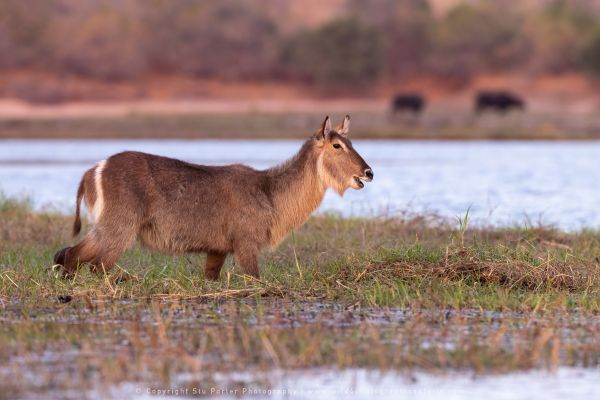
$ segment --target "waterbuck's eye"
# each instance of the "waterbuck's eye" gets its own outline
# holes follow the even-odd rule
[[[336,143],[334,145],[333,143],[333,147],[336,149],[341,149],[342,147],[340,144]]]

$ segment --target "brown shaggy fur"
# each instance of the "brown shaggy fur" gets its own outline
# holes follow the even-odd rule
[[[72,275],[80,264],[89,264],[92,270],[101,272],[110,269],[118,260],[123,251],[138,238],[148,248],[169,252],[206,252],[205,277],[217,280],[227,254],[233,253],[243,273],[258,277],[258,255],[264,247],[278,245],[292,229],[302,225],[321,202],[327,188],[331,187],[341,195],[348,187],[363,188],[362,180],[370,181],[373,176],[371,169],[354,149],[347,136],[349,116],[343,123],[333,130],[327,117],[321,127],[302,147],[294,157],[281,165],[262,171],[243,165],[215,166],[196,165],[170,158],[130,151],[117,154],[99,163],[84,174],[77,193],[76,217],[73,229],[75,236],[81,230],[80,203],[83,197],[94,221],[93,227],[77,245],[60,250],[55,257],[55,263],[63,266],[65,275]]]

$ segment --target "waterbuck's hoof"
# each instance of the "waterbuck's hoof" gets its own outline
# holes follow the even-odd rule
[[[54,256],[54,263],[55,265],[59,265],[64,267],[65,263],[66,256],[68,251],[71,247],[65,247],[57,252]]]
[[[218,272],[210,271],[206,271],[205,273],[205,277],[207,280],[214,281],[218,281],[220,278],[220,273]]]
[[[68,303],[72,301],[72,296],[70,295],[59,295],[58,297],[58,301],[63,304],[64,304]]]

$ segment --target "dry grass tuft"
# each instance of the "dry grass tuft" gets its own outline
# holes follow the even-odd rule
[[[521,288],[529,290],[539,290],[545,288],[552,288],[562,290],[576,291],[594,287],[598,288],[600,281],[600,268],[598,262],[567,262],[555,260],[539,260],[539,263],[535,263],[507,258],[503,260],[490,260],[483,258],[471,249],[466,248],[450,252],[442,262],[426,263],[416,263],[404,261],[394,261],[370,265],[369,273],[383,275],[388,274],[397,278],[408,279],[412,277],[433,278],[439,278],[445,281],[466,280],[512,288]]]

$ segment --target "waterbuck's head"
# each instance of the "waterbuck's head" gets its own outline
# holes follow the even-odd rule
[[[341,195],[350,187],[358,190],[364,187],[363,181],[370,182],[373,178],[373,172],[371,168],[357,152],[353,147],[348,135],[350,122],[350,117],[346,116],[342,123],[333,130],[329,116],[325,118],[320,129],[316,132],[313,138],[318,156],[318,173],[320,178],[330,187],[334,189],[337,193]]]

